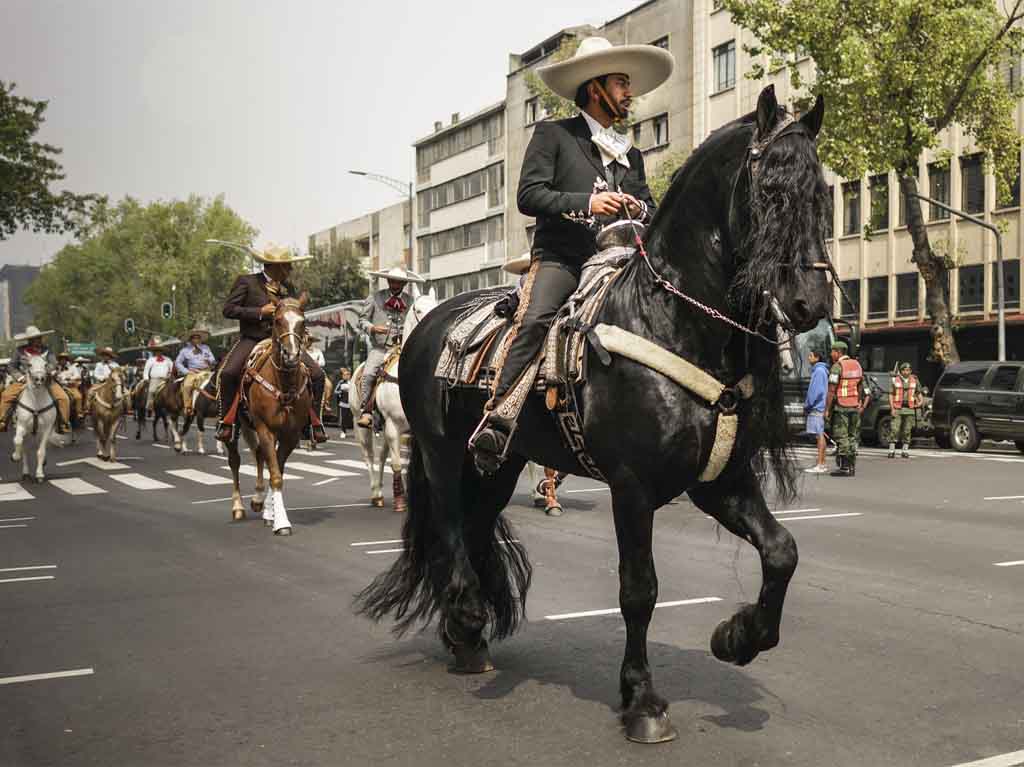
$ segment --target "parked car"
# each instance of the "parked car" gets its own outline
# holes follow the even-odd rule
[[[933,399],[933,419],[936,443],[941,447],[952,447],[961,452],[974,452],[982,439],[1013,440],[1020,451],[1024,451],[1024,362],[971,361],[954,364],[947,367],[936,386]]]
[[[893,389],[891,372],[865,371],[866,384],[871,388],[871,399],[861,418],[861,436],[863,442],[886,446],[890,443],[892,418],[889,397]],[[917,424],[914,429],[913,436],[918,437],[930,436],[932,432],[931,413],[931,399],[925,386],[921,388],[923,403],[922,407],[918,412]]]

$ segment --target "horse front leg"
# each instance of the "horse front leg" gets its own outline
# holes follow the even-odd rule
[[[770,512],[758,482],[752,470],[746,466],[738,478],[730,475],[728,482],[721,479],[709,485],[701,485],[689,492],[691,499],[700,509],[714,518],[735,535],[751,543],[760,555],[762,570],[762,584],[757,604],[745,604],[729,619],[720,623],[714,631],[711,640],[711,650],[717,659],[739,665],[746,665],[762,651],[771,649],[778,644],[782,612],[788,585],[798,563],[797,547],[793,537]]]
[[[172,418],[170,421],[170,431],[172,438],[172,444],[175,451],[180,454],[188,451],[184,449],[182,433],[178,431],[176,418]],[[165,420],[165,435],[167,432],[167,423]]]
[[[254,494],[251,500],[251,508],[254,513],[262,516],[266,526],[271,526],[273,521],[272,508],[266,506],[266,494],[265,461],[261,451],[260,444],[254,432],[243,426],[241,431],[256,465],[256,482]],[[218,441],[218,445],[223,444]]]
[[[229,465],[232,473],[233,486],[232,497],[232,521],[243,521],[245,518],[245,511],[242,499],[240,487],[240,472],[241,458],[238,446],[237,441],[231,441],[227,447]]]
[[[378,474],[374,460],[375,454],[374,435],[372,429],[366,429],[356,426],[355,435],[361,449],[367,469],[371,487],[371,506],[378,507],[383,507],[382,475],[383,470]]]
[[[54,425],[52,424],[47,428],[43,432],[39,437],[39,441],[36,450],[36,463],[35,480],[39,485],[45,481],[45,468],[48,442],[54,430]]]
[[[25,435],[25,429],[19,420],[15,421],[15,433],[13,439],[13,448],[11,456],[12,462],[22,461],[23,457],[23,447]]]
[[[106,437],[107,443],[107,459],[112,462],[116,461],[117,453],[117,449],[116,440],[121,418],[119,417],[109,425],[109,430]]]
[[[290,438],[286,450],[283,436],[280,446],[276,444],[275,436],[266,426],[262,424],[256,428],[260,446],[260,450],[267,464],[270,476],[271,500],[273,511],[273,531],[275,535],[291,535],[291,527],[283,497],[283,469],[281,455],[288,456],[298,442],[297,438]]]
[[[626,627],[626,646],[620,673],[620,689],[622,700],[622,720],[627,738],[633,742],[658,743],[673,740],[678,735],[668,716],[668,702],[655,691],[647,653],[647,633],[657,598],[658,584],[652,550],[654,507],[640,483],[631,477],[625,481],[612,483],[613,511],[619,554],[620,608]]]

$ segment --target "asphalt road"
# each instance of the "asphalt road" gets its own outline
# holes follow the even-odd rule
[[[230,524],[226,461],[210,456],[178,456],[163,448],[123,439],[119,468],[74,461],[92,455],[88,443],[50,453],[51,484],[18,486],[14,465],[0,466],[0,766],[145,765],[664,765],[953,766],[993,757],[984,767],[1024,764],[1024,730],[1024,464],[1017,452],[991,448],[972,457],[925,449],[906,462],[868,450],[853,481],[807,476],[800,502],[777,510],[797,539],[802,559],[789,592],[781,646],[742,669],[719,663],[707,651],[711,630],[741,602],[756,598],[761,573],[755,552],[682,499],[658,513],[656,553],[662,601],[698,601],[656,610],[649,647],[657,687],[669,700],[680,739],[656,748],[626,743],[616,722],[617,678],[625,633],[617,614],[548,620],[559,615],[616,607],[618,585],[608,492],[589,480],[571,479],[563,486],[564,516],[550,519],[531,507],[525,480],[508,513],[536,566],[527,626],[493,651],[498,671],[475,677],[455,676],[433,631],[402,640],[350,613],[351,596],[394,558],[402,518],[367,505],[368,483],[353,463],[360,455],[352,443],[332,443],[316,454],[296,456],[285,491],[296,534],[276,539],[256,520]],[[78,675],[22,680],[61,671]]]

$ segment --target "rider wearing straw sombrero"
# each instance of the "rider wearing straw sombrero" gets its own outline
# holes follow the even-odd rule
[[[356,424],[369,429],[372,424],[373,395],[382,364],[393,348],[401,343],[401,335],[406,315],[413,301],[412,294],[406,291],[408,283],[424,283],[422,278],[403,267],[396,266],[385,271],[371,272],[370,276],[387,280],[388,287],[371,294],[361,308],[358,328],[369,336],[370,346],[360,382],[362,399],[359,404],[361,414]]]
[[[626,215],[640,223],[646,223],[656,207],[646,180],[643,157],[627,135],[616,132],[612,125],[628,116],[633,99],[657,88],[672,74],[674,59],[668,51],[653,45],[614,46],[602,37],[584,38],[573,58],[537,69],[537,74],[554,93],[574,101],[581,111],[575,118],[537,124],[523,161],[517,195],[519,211],[537,219],[529,268],[492,396],[485,408],[484,421],[470,443],[478,468],[485,473],[495,473],[503,459],[515,421],[497,411],[536,355],[556,312],[578,286],[583,263],[597,251],[593,225],[597,220]]]
[[[163,354],[167,349],[159,337],[153,337],[147,345],[147,349],[152,355],[147,361],[143,370],[143,380],[147,382],[147,411],[152,411],[157,391],[172,378],[174,370],[174,362]]]
[[[192,414],[193,401],[196,387],[202,374],[215,368],[216,360],[210,348],[205,342],[210,334],[209,330],[200,322],[188,334],[189,342],[182,347],[175,360],[174,366],[176,374],[185,378],[181,386],[184,409],[186,417]]]
[[[6,431],[19,397],[26,386],[24,378],[28,373],[29,360],[40,355],[45,361],[48,370],[52,373],[56,367],[53,354],[43,342],[43,338],[55,331],[41,331],[34,325],[29,325],[23,333],[15,335],[12,340],[25,342],[23,346],[18,347],[10,364],[10,372],[21,376],[22,380],[16,381],[4,389],[0,399],[0,432]],[[55,380],[50,380],[49,391],[58,409],[57,429],[58,433],[67,433],[70,422],[70,400],[66,392]]]
[[[82,371],[76,361],[72,361],[71,355],[67,351],[57,354],[58,368],[55,378],[69,396],[74,405],[73,411],[79,419],[83,413],[83,401],[81,389],[82,379]]]
[[[307,260],[313,256],[301,256],[284,247],[270,246],[262,251],[249,251],[256,260],[263,264],[262,273],[241,275],[237,278],[224,304],[223,315],[226,319],[238,320],[240,324],[240,338],[223,359],[218,374],[220,424],[217,434],[219,440],[229,442],[233,439],[236,410],[233,406],[238,393],[244,366],[257,342],[271,337],[273,330],[273,319],[279,299],[298,297],[294,287],[288,280],[294,263]],[[308,371],[313,402],[313,410],[311,414],[312,438],[317,442],[326,442],[327,437],[319,417],[323,407],[324,371],[305,353],[302,359]]]

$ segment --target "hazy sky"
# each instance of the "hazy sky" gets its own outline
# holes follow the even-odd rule
[[[639,4],[639,0],[516,0],[509,2],[341,0],[0,0],[0,80],[17,82],[19,95],[51,101],[41,139],[62,147],[67,189],[146,200],[224,194],[229,205],[260,230],[260,240],[304,246],[307,234],[401,199],[386,187],[345,173],[351,167],[409,179],[415,167],[410,142],[431,133],[434,120],[449,121],[451,112],[470,113],[503,98],[509,52],[522,52],[563,27],[586,23],[598,25]],[[0,244],[0,263],[42,263],[63,243],[58,238],[21,234]]]

